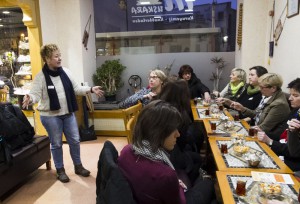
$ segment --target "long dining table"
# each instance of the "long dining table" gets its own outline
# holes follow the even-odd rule
[[[293,171],[273,152],[269,146],[262,142],[258,141],[257,137],[248,137],[248,131],[250,126],[246,121],[242,120],[234,121],[234,118],[226,108],[221,111],[218,117],[212,114],[208,115],[205,114],[205,110],[210,108],[209,106],[195,105],[191,100],[191,107],[195,123],[196,122],[200,122],[203,126],[207,134],[207,155],[212,154],[216,168],[216,174],[224,204],[235,203],[260,203],[256,201],[251,202],[241,201],[234,193],[232,189],[235,187],[230,181],[230,179],[238,176],[246,177],[250,179],[252,171],[281,174],[289,174],[293,178],[294,186],[290,188],[293,193],[298,195],[299,183],[293,175]],[[250,151],[259,154],[262,159],[257,167],[250,167],[243,154],[235,154],[233,146],[232,135],[239,134],[245,136],[245,145],[248,146]],[[228,121],[231,121],[234,126],[233,129],[228,130],[222,126],[224,121],[220,119],[226,115]],[[228,154],[222,154],[220,148],[221,144],[227,144]],[[215,131],[211,129],[211,125],[212,121],[217,122]]]
[[[269,146],[264,143],[258,141],[257,139],[246,137],[246,145],[249,146],[251,151],[258,152],[263,158],[258,167],[250,167],[247,162],[242,155],[236,155],[233,149],[233,145],[231,139],[232,138],[221,137],[215,136],[217,137],[209,137],[209,144],[216,164],[217,170],[222,171],[246,172],[257,171],[272,172],[283,173],[287,173],[292,174],[293,172],[270,148]],[[228,154],[222,154],[220,150],[221,144],[227,144],[228,150]]]
[[[224,204],[243,203],[253,204],[262,203],[269,203],[264,200],[259,200],[264,198],[260,194],[258,190],[258,182],[254,181],[251,175],[251,172],[224,171],[217,171],[216,174]],[[293,175],[290,175],[292,180],[295,184],[281,184],[283,195],[288,196],[293,199],[294,203],[298,203],[297,200],[298,195],[300,186],[299,183]],[[235,191],[236,187],[236,180],[242,180],[246,181],[246,196],[238,196]],[[276,203],[282,203],[278,201]],[[282,202],[287,203],[289,202]]]

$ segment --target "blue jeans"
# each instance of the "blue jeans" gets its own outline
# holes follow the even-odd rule
[[[80,153],[80,140],[77,122],[74,112],[73,113],[60,116],[40,116],[41,121],[47,132],[50,140],[51,145],[51,149],[52,155],[56,169],[64,167],[63,158],[63,151],[62,146],[63,144],[62,139],[62,135],[64,132],[68,145],[69,143],[71,157],[74,165],[81,164]]]

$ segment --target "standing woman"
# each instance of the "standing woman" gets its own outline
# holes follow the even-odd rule
[[[62,138],[62,134],[64,133],[70,148],[70,152],[73,162],[76,175],[77,174],[86,177],[91,173],[83,167],[80,156],[80,140],[76,118],[74,112],[78,110],[78,106],[76,100],[76,95],[84,95],[89,92],[94,93],[99,96],[102,96],[104,92],[100,88],[99,86],[90,87],[86,86],[79,86],[72,77],[69,70],[61,66],[61,54],[57,45],[53,44],[43,45],[40,52],[44,63],[42,70],[35,76],[30,93],[25,95],[23,101],[23,109],[32,103],[38,103],[37,109],[40,113],[40,119],[47,132],[50,140],[52,155],[57,172],[57,179],[64,183],[69,182],[69,178],[65,172],[63,159]]]
[[[179,78],[186,80],[188,83],[190,94],[191,99],[198,97],[204,98],[204,100],[208,102],[211,100],[210,96],[210,92],[208,88],[203,84],[199,78],[197,78],[197,77],[193,71],[192,67],[189,65],[184,65],[180,67],[178,74]]]

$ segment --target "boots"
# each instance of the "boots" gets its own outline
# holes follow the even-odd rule
[[[57,179],[64,183],[70,182],[68,181],[70,180],[69,177],[66,175],[64,167],[57,169]]]
[[[80,165],[76,165],[74,166],[75,170],[75,173],[78,175],[80,175],[84,177],[88,177],[90,175],[90,171],[89,171],[82,166],[82,164],[78,164]]]

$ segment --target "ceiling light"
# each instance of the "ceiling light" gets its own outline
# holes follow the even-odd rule
[[[160,16],[154,16],[154,18],[159,19],[162,17]]]
[[[186,9],[185,12],[193,12],[193,9]]]
[[[0,27],[3,27],[5,25],[0,24]]]
[[[2,13],[5,14],[9,14],[11,12],[7,11],[3,11]]]
[[[184,0],[187,2],[194,2],[196,0]]]

